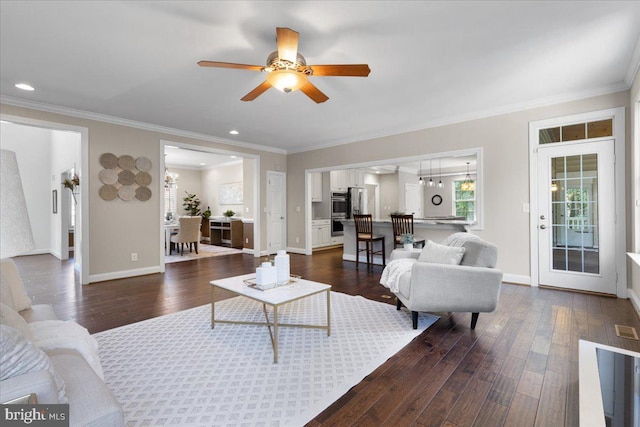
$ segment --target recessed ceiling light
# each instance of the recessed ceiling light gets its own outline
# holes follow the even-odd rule
[[[169,145],[165,145],[165,148],[176,149],[178,149],[178,147],[176,146]]]
[[[376,174],[380,174],[380,171],[378,170],[376,170]]]
[[[0,120],[0,123],[3,124],[10,124],[11,122],[4,120]]]
[[[238,157],[234,155],[230,155],[230,157],[234,159]]]
[[[199,163],[200,166],[204,166],[207,164],[205,163]]]
[[[31,85],[24,83],[19,83],[15,84],[15,87],[26,91],[34,91],[35,89]]]
[[[233,135],[237,135],[240,133],[236,130],[232,130],[228,132]]]

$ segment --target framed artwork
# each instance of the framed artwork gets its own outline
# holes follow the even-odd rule
[[[219,203],[222,205],[237,205],[243,203],[243,182],[235,182],[233,183],[220,184],[219,191]]]
[[[52,190],[52,210],[53,214],[57,214],[58,212],[57,194],[57,190]]]

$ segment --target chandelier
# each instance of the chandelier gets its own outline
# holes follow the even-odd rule
[[[464,181],[459,188],[463,191],[474,191],[475,189],[475,182],[471,179],[469,171],[469,168],[470,162],[466,162],[467,166],[467,173]]]

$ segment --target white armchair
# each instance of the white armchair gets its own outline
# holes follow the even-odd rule
[[[464,254],[459,265],[423,262],[419,259],[424,251],[418,250],[409,251],[403,250],[394,250],[391,255],[391,261],[387,267],[394,269],[394,261],[406,259],[398,262],[404,265],[404,270],[399,271],[395,285],[390,287],[397,298],[397,307],[400,311],[402,304],[411,311],[413,328],[417,329],[418,312],[472,312],[471,329],[474,329],[480,312],[491,312],[496,309],[499,298],[502,276],[502,272],[494,268],[497,260],[497,247],[469,233],[457,233],[450,236],[443,244],[449,247],[464,247]],[[383,271],[383,278],[387,277]]]

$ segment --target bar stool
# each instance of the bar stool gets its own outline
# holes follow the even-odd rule
[[[381,254],[383,266],[386,265],[385,248],[385,238],[381,235],[373,235],[372,224],[372,218],[371,214],[363,215],[354,214],[353,217],[355,225],[356,235],[356,268],[359,268],[359,253],[366,250],[367,258],[367,267],[371,268],[373,264],[373,256],[376,254]],[[374,242],[381,242],[382,248],[378,251],[374,251]],[[365,243],[365,248],[361,249],[360,245],[361,241]]]
[[[401,234],[414,234],[413,214],[407,214],[405,215],[391,215],[391,219],[393,228],[394,240],[394,247],[403,246],[403,242],[401,240]],[[414,235],[414,245],[417,243],[424,247],[425,243],[425,239],[415,239]]]

